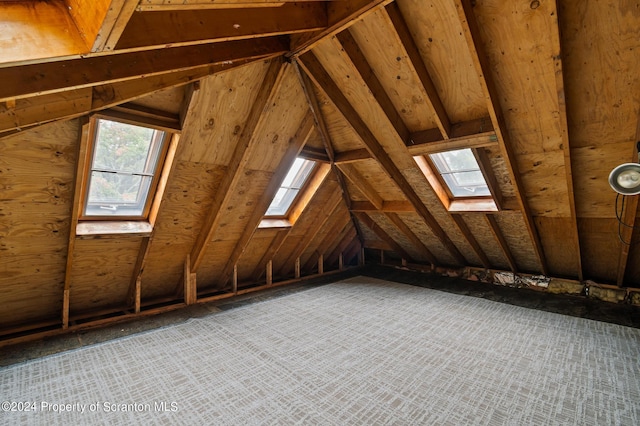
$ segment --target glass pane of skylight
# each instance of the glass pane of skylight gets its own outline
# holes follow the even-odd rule
[[[473,153],[470,149],[462,149],[464,150],[449,151],[430,155],[431,158],[454,197],[472,197],[487,196],[491,195],[483,175]]]
[[[297,157],[284,179],[280,187],[265,214],[267,216],[284,216],[290,208],[307,179],[311,173],[315,164],[313,161],[307,160]]]
[[[84,214],[88,216],[140,216],[144,213],[149,191],[157,166],[165,133],[154,129],[102,119],[97,121],[91,169],[88,185],[88,191]]]

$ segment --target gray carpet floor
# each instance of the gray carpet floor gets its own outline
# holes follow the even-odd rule
[[[0,396],[3,401],[0,424],[230,424],[298,424],[343,425],[347,424],[504,425],[640,425],[640,330],[370,278],[358,277],[234,309],[172,326],[15,365],[0,369]]]

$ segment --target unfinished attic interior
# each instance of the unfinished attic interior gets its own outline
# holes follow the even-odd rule
[[[640,138],[640,5],[636,1],[468,0],[340,0],[336,1],[200,0],[29,1],[0,1],[0,332],[3,345],[163,311],[377,263],[436,273],[456,273],[482,279],[497,273],[520,277],[543,276],[564,284],[562,290],[640,304],[640,256],[637,195],[617,196],[608,181],[610,172],[621,163],[638,163],[636,143]]]

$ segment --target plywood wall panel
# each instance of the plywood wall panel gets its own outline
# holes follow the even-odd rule
[[[239,282],[249,282],[253,280],[253,272],[272,243],[274,239],[280,230],[277,228],[265,228],[263,229],[257,229],[240,258],[238,262],[238,278]]]
[[[220,275],[228,260],[228,256],[233,250],[237,241],[229,241],[221,240],[209,243],[205,257],[201,265],[196,271],[198,291],[207,289],[212,290],[230,289],[232,276],[222,277]]]
[[[185,96],[185,86],[179,86],[158,91],[139,99],[133,101],[133,103],[146,107],[155,109],[176,114],[180,113],[182,108]]]
[[[45,125],[0,139],[0,263],[0,292],[3,308],[0,312],[0,328],[48,319],[61,319],[61,313],[67,249],[73,196],[72,191],[75,173],[75,164],[80,128],[77,119]]]
[[[74,249],[70,293],[70,315],[98,310],[104,308],[119,306],[125,307],[128,293],[141,242],[141,237],[120,237],[102,239],[76,240]]]
[[[330,100],[322,93],[316,89],[314,91],[318,99],[323,118],[324,118],[333,147],[336,153],[341,152],[364,148],[363,144],[359,137],[348,122],[336,108]]]
[[[565,277],[575,279],[579,278],[578,264],[577,260],[579,255],[577,242],[575,242],[571,228],[572,221],[568,218],[546,217],[535,217],[535,223],[541,237],[541,241],[549,269],[550,275],[558,277]]]
[[[186,161],[201,162],[226,166],[229,162],[234,149],[241,136],[245,123],[265,74],[267,63],[258,62],[253,64],[226,71],[201,80],[200,89],[192,101],[181,140],[183,147],[182,159]]]
[[[434,255],[438,261],[438,265],[456,265],[457,263],[450,253],[435,236],[431,230],[417,213],[399,213],[398,215],[402,220]]]
[[[478,243],[485,253],[490,262],[492,268],[506,270],[511,270],[505,257],[488,224],[486,219],[482,213],[468,213],[462,215],[465,222],[473,234]]]
[[[503,212],[494,215],[496,220],[505,239],[519,271],[534,273],[542,273],[536,259],[533,247],[529,238],[523,238],[524,235],[529,235],[521,213],[517,212]]]
[[[150,247],[146,266],[142,276],[142,300],[172,294],[182,274],[184,262],[194,243],[200,231],[208,210],[211,206],[212,198],[226,170],[224,167],[200,163],[185,162],[179,160],[169,181],[156,223],[153,240]]]
[[[572,148],[595,146],[625,142],[633,142],[639,110],[640,76],[638,72],[640,41],[640,26],[638,22],[638,2],[628,1],[604,0],[595,2],[559,2],[559,17],[562,27],[563,64],[566,76],[565,85],[570,138]]]
[[[617,275],[618,257],[620,250],[620,243],[618,239],[618,224],[617,219],[578,218],[578,226],[580,235],[583,258],[588,260],[583,262],[584,278],[600,282],[609,282],[614,283]]]
[[[398,0],[397,3],[419,49],[432,79],[451,121],[455,123],[483,117],[487,115],[486,102],[480,86],[453,2],[445,2],[425,0]]]
[[[356,162],[352,165],[359,174],[373,187],[383,200],[390,201],[405,200],[405,197],[396,184],[384,171],[377,161],[371,159]]]
[[[435,128],[437,127],[433,114],[429,106],[428,96],[418,77],[413,66],[401,44],[393,25],[386,12],[382,9],[371,14],[351,27],[350,31],[396,109],[411,132]]]

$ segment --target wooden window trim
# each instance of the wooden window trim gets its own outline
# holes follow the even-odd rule
[[[454,196],[433,162],[427,155],[414,156],[414,159],[444,207],[450,212],[493,212],[501,210],[501,195],[494,175],[491,170],[490,162],[486,153],[482,148],[470,148],[484,177],[486,183],[491,195],[487,196],[471,197],[456,197]]]
[[[81,142],[85,147],[85,155],[84,168],[78,170],[77,179],[81,179],[81,184],[78,214],[78,224],[76,228],[76,235],[86,237],[93,235],[125,234],[150,235],[154,225],[172,167],[179,140],[179,131],[172,125],[162,125],[149,116],[126,113],[119,111],[104,111],[91,116],[89,120],[89,132],[83,137]],[[89,176],[91,172],[96,139],[97,124],[99,119],[104,119],[123,123],[143,126],[164,132],[162,144],[154,174],[147,196],[142,216],[97,216],[85,215],[89,184]]]

